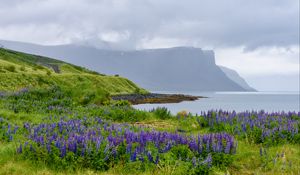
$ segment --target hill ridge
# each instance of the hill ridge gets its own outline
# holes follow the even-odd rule
[[[29,54],[11,50],[2,48],[0,48],[0,91],[16,91],[25,87],[36,88],[41,88],[53,86],[62,86],[66,88],[79,88],[84,86],[89,87],[93,90],[99,90],[111,94],[124,94],[140,92],[146,92],[146,91],[127,79],[119,76],[109,76],[69,63],[51,58],[33,54]]]

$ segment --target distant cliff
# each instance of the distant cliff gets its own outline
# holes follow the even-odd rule
[[[248,83],[234,70],[227,68],[228,67],[219,66],[221,69],[227,76],[228,77],[235,82],[248,91],[255,91],[257,90],[248,85]]]
[[[130,51],[125,51],[103,50],[89,47],[74,45],[44,46],[25,43],[6,41],[0,41],[3,46],[12,49],[56,58],[94,70],[106,74],[117,74],[128,78],[144,88],[154,91],[247,91],[251,90],[240,85],[228,77],[215,63],[214,52],[212,51],[206,51],[199,48],[187,47],[180,47],[161,49],[154,49]]]

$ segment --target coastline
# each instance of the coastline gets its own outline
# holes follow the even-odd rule
[[[117,101],[120,100],[125,100],[129,101],[132,105],[143,104],[151,104],[170,103],[179,103],[183,101],[193,101],[197,100],[201,98],[205,98],[207,97],[200,96],[196,96],[180,94],[164,94],[154,93],[150,93],[148,94],[132,94],[114,95],[113,94],[112,99]]]

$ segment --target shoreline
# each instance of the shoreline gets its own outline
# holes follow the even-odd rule
[[[118,95],[114,95],[111,97],[112,99],[117,101],[121,100],[125,100],[129,101],[132,105],[143,104],[152,104],[171,103],[179,103],[183,101],[193,101],[197,100],[201,98],[208,98],[206,97],[200,96],[196,96],[180,94],[164,94],[154,93],[151,93],[147,94],[128,94]]]

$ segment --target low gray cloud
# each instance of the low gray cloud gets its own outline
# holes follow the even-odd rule
[[[55,44],[75,42],[84,43],[101,46],[106,45],[113,48],[124,49],[140,48],[156,40],[175,40],[177,44],[183,43],[191,46],[216,48],[217,47],[233,47],[244,46],[246,50],[272,46],[283,47],[289,47],[295,45],[299,45],[299,0],[293,0],[276,1],[272,0],[254,0],[250,1],[234,0],[188,0],[184,1],[162,0],[49,0],[29,0],[25,1],[15,0],[0,0],[0,14],[1,18],[0,23],[0,39],[15,40],[45,44]]]
[[[192,46],[216,50],[216,63],[236,69],[241,75],[250,80],[251,85],[260,90],[272,89],[276,80],[269,77],[284,76],[290,82],[291,88],[281,85],[286,83],[280,83],[275,86],[278,90],[299,90],[299,81],[295,81],[299,76],[299,0],[186,0],[182,1],[168,0],[25,0],[0,0],[0,39],[12,40],[44,44],[61,44],[74,43],[94,46],[109,49],[133,49],[181,46]],[[281,77],[278,81],[285,79]]]

